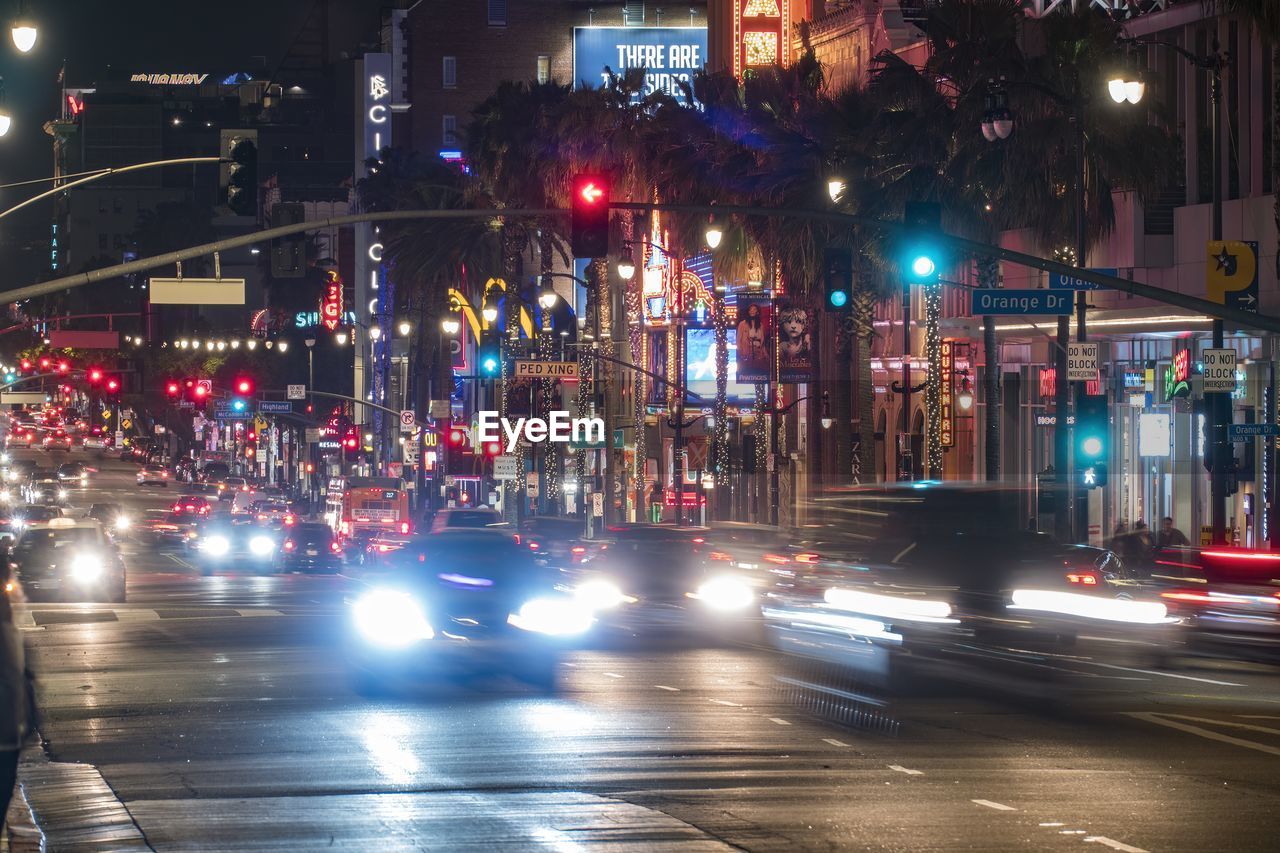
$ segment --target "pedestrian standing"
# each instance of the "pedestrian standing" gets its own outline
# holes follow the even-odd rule
[[[1163,517],[1161,527],[1156,536],[1154,546],[1157,551],[1167,547],[1188,546],[1190,543],[1184,533],[1175,527],[1171,517]]]
[[[34,722],[34,708],[30,676],[26,668],[22,635],[15,623],[13,612],[14,588],[12,584],[9,540],[0,540],[0,830],[2,828],[15,787],[20,752],[27,738],[30,725]]]
[[[652,523],[658,523],[662,521],[663,501],[663,493],[659,483],[655,481],[649,493],[648,499],[650,511],[650,519]]]

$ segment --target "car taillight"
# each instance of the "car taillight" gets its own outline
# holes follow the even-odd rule
[[[574,554],[584,554],[587,549],[583,546],[574,546],[569,550]]]
[[[340,533],[344,535],[350,533],[350,528],[348,522],[342,521],[340,524]]]
[[[1208,603],[1213,600],[1212,596],[1208,593],[1197,590],[1173,590],[1160,593],[1160,597],[1167,600],[1189,603]]]
[[[723,552],[713,551],[708,554],[708,559],[718,561],[732,561],[732,555]]]
[[[1095,586],[1099,584],[1099,577],[1094,573],[1089,572],[1073,573],[1075,572],[1066,574],[1068,583],[1076,585]]]
[[[820,558],[820,554],[807,552],[798,554],[794,558],[796,562],[808,564],[815,564],[819,562]]]
[[[513,534],[514,541],[517,545],[521,544],[522,539],[520,534],[516,533],[518,534]]]
[[[282,523],[286,526],[290,526],[295,524],[295,517],[292,515],[285,515]]]
[[[540,547],[539,542],[532,541],[528,543],[529,550],[538,550]]]
[[[283,543],[283,549],[288,552],[292,552],[296,547],[294,542],[290,539],[286,539]]]
[[[784,565],[790,562],[790,560],[787,556],[774,554],[766,554],[762,556],[764,561],[776,564]]]
[[[332,541],[330,544],[330,550],[334,553],[341,553],[341,545],[336,541]]]
[[[176,503],[171,507],[171,511],[175,513],[180,513],[182,510],[182,506]]]
[[[703,544],[705,540],[701,537],[692,538],[692,542],[695,544]]]
[[[409,534],[411,529],[411,525],[408,521],[404,521],[400,523],[400,534]]]
[[[161,474],[162,478],[166,478],[169,476],[167,472],[161,472]]]

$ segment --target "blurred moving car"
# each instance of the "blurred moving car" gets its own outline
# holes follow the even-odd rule
[[[84,486],[88,484],[90,470],[80,461],[62,463],[54,472],[59,481],[72,486]]]
[[[550,565],[564,567],[586,562],[607,546],[598,540],[590,540],[585,537],[584,522],[576,517],[535,516],[527,519],[519,525],[520,540],[534,553],[535,558]]]
[[[453,530],[481,529],[501,526],[505,523],[500,513],[487,507],[478,508],[444,508],[437,511],[432,518],[429,527],[429,532],[436,533]]]
[[[103,528],[117,538],[127,535],[132,526],[132,518],[119,504],[111,503],[94,503],[89,508],[86,517],[99,522]]]
[[[291,525],[296,521],[296,517],[287,503],[280,500],[259,500],[253,502],[250,506],[248,514],[256,521],[273,525]]]
[[[345,644],[351,669],[361,688],[376,689],[388,679],[456,675],[512,675],[542,689],[555,689],[560,658],[570,642],[591,630],[593,612],[572,596],[556,590],[557,572],[536,565],[529,550],[507,534],[471,530],[417,536],[393,557],[397,562],[394,579],[364,585],[350,601],[351,640]]]
[[[57,427],[49,431],[42,441],[42,445],[43,449],[48,450],[63,449],[68,451],[72,449],[73,443],[72,437],[65,428]]]
[[[218,491],[220,501],[233,500],[238,492],[242,491],[246,492],[250,491],[250,487],[246,480],[242,477],[226,477],[216,481],[215,485]]]
[[[313,571],[340,572],[344,563],[342,546],[329,526],[321,522],[303,522],[292,525],[286,529],[275,557],[275,567],[282,571]]]
[[[33,428],[21,426],[15,426],[6,434],[5,441],[6,448],[29,448],[33,446],[36,440],[36,435]]]
[[[259,573],[271,570],[274,558],[282,538],[280,532],[250,521],[225,517],[202,520],[193,526],[193,535],[190,542],[202,574],[210,575],[219,570],[238,569]]]
[[[70,494],[67,485],[60,480],[54,471],[47,469],[34,469],[28,476],[27,480],[23,487],[23,499],[32,504],[48,503],[65,504],[70,500]]]
[[[1174,615],[1181,617],[1177,654],[1212,657],[1248,658],[1273,660],[1280,656],[1280,553],[1225,547],[1186,547],[1163,547],[1155,555],[1149,581],[1158,588],[1160,598]]]
[[[97,521],[60,518],[41,523],[30,525],[22,533],[11,554],[11,565],[16,572],[28,599],[51,598],[64,601],[101,601],[124,602],[126,597],[126,578],[124,562],[118,550]]]
[[[189,519],[193,517],[208,515],[211,511],[211,504],[204,496],[192,494],[181,494],[170,507],[170,512],[176,517]]]
[[[64,514],[59,507],[47,505],[31,505],[15,508],[10,516],[13,527],[20,531],[28,526],[46,522],[56,518],[62,518]]]
[[[786,654],[835,664],[878,683],[892,685],[902,676],[986,679],[1015,677],[1043,680],[1052,672],[1042,663],[1048,654],[1150,665],[1164,653],[1177,620],[1112,553],[1103,549],[1057,544],[1050,536],[1026,531],[1020,523],[1023,496],[1018,490],[977,484],[918,482],[836,491],[818,501],[813,514],[829,527],[831,537],[810,563],[789,566],[793,576],[785,584],[773,583],[763,608],[770,643]]]
[[[140,468],[136,476],[136,481],[137,485],[159,485],[168,487],[171,477],[168,470],[158,465],[147,465]]]

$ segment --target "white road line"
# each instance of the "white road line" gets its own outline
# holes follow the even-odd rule
[[[1173,713],[1155,712],[1164,717],[1201,722],[1224,727],[1242,729],[1264,733],[1280,735],[1280,729],[1271,728],[1249,724],[1240,723]]]
[[[117,621],[124,622],[147,621],[158,620],[160,617],[157,611],[152,609],[134,609],[122,610],[118,609],[114,611]]]
[[[1162,718],[1159,714],[1147,712],[1125,712],[1128,716],[1216,741],[1246,748],[1272,755],[1280,756],[1280,748],[1234,737],[1200,727]],[[1226,725],[1218,721],[1210,721],[1218,725]]]
[[[991,809],[1003,811],[1016,811],[1016,808],[1003,804],[983,799],[972,799],[971,802]]]
[[[164,556],[181,566],[188,569],[193,569],[197,567],[171,553],[168,553]]]
[[[1122,853],[1148,853],[1145,849],[1127,844],[1104,836],[1087,836],[1082,840],[1087,843],[1098,843]]]
[[[665,685],[657,684],[653,686],[658,689],[670,692],[680,692],[679,688],[669,686]]]
[[[1238,718],[1243,719],[1257,719],[1280,720],[1280,716],[1274,715],[1234,715]]]
[[[892,764],[888,766],[891,770],[909,775],[924,775],[922,771],[907,768],[900,765]]]
[[[1244,687],[1244,684],[1210,679],[1152,670],[1108,664],[1095,661],[1082,660],[1078,662],[1104,668],[1145,674],[1222,686],[1229,686]]]
[[[612,672],[604,672],[603,674],[608,677],[616,679],[621,679],[625,677],[620,674]]]
[[[243,617],[255,617],[278,616],[286,615],[281,611],[273,609],[237,609],[233,611]]]
[[[735,703],[727,700],[714,699],[709,699],[710,702],[721,705],[729,707],[743,707],[739,703]]]
[[[1060,827],[1065,825],[1064,823],[1055,821],[1050,822],[1040,822],[1038,826],[1046,828]]]
[[[25,629],[31,628],[35,628],[36,624],[33,612],[24,608],[18,611],[15,615],[15,623],[17,627]]]
[[[780,718],[772,717],[767,718],[772,722],[778,725],[783,726],[788,726],[793,725],[788,721]]]
[[[823,738],[822,741],[833,746],[842,747],[849,747],[849,744],[833,738]]]

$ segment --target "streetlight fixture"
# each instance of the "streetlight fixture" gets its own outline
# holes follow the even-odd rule
[[[280,340],[277,347],[278,351],[282,354],[286,353],[289,347],[289,342],[286,340]]]
[[[956,397],[957,406],[961,412],[968,412],[972,410],[975,400],[970,381],[967,375],[962,377],[962,386]]]
[[[346,346],[348,335],[346,331],[338,331],[335,335],[335,340],[338,346]]]
[[[987,91],[984,97],[984,111],[980,127],[984,138],[989,142],[1006,139],[1011,135],[1014,127],[1013,117],[1008,105],[1008,95],[1002,77],[1000,82],[989,78]]]
[[[38,34],[37,26],[27,11],[25,0],[21,1],[19,7],[19,14],[11,26],[11,37],[16,48],[22,53],[27,53],[32,50],[36,42]]]
[[[547,282],[538,293],[538,304],[545,310],[550,310],[555,306],[559,297],[553,287]]]
[[[441,319],[441,330],[447,335],[456,335],[460,330],[460,322],[456,316],[449,315]]]
[[[623,248],[617,264],[617,271],[619,275],[623,280],[630,281],[635,274],[636,268],[631,248],[629,244],[623,246]]]
[[[398,323],[397,330],[399,334],[403,337],[409,336],[412,330],[412,324],[407,320],[403,320]]]
[[[833,203],[840,201],[846,189],[846,182],[842,179],[838,177],[833,177],[827,180],[827,190],[830,198]]]
[[[369,335],[372,341],[377,342],[382,337],[382,331],[380,327],[375,325],[369,328]]]
[[[716,222],[714,216],[711,216],[705,232],[705,239],[707,246],[714,251],[720,244],[723,237],[723,233],[720,227]]]
[[[1113,101],[1118,104],[1127,102],[1135,105],[1140,102],[1145,93],[1145,83],[1142,78],[1141,72],[1133,69],[1122,69],[1113,75],[1107,82],[1108,93]]]
[[[5,101],[5,88],[3,78],[0,76],[0,137],[7,135],[12,123],[12,118],[8,111]]]

